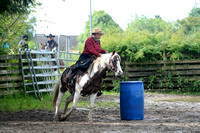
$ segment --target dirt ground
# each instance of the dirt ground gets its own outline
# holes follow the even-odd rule
[[[144,120],[139,120],[125,121],[120,119],[120,107],[118,106],[115,108],[96,108],[93,112],[93,123],[86,122],[86,117],[88,113],[88,109],[79,108],[71,114],[71,115],[66,121],[58,122],[53,122],[53,112],[48,111],[44,110],[32,110],[24,111],[13,113],[0,113],[0,132],[23,132],[28,133],[33,132],[52,133],[56,132],[77,133],[110,133],[143,132],[141,133],[149,132],[147,133],[156,132],[169,132],[188,133],[192,132],[196,133],[200,133],[200,103],[198,102],[193,103],[185,102],[172,102],[162,101],[167,99],[182,98],[187,98],[192,96],[179,96],[175,95],[155,94],[145,94],[145,109]],[[119,103],[119,96],[102,96],[97,99],[99,101],[112,101]],[[195,98],[200,98],[199,96]]]

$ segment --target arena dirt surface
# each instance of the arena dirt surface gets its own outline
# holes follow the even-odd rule
[[[177,102],[173,102],[163,101],[163,100],[184,98],[192,98],[190,97],[200,98],[200,96],[180,96],[176,95],[156,94],[145,94],[145,109],[144,120],[134,121],[124,121],[120,120],[120,109],[118,105],[114,108],[107,108],[99,107],[94,110],[93,115],[93,123],[89,123],[85,120],[88,113],[88,109],[78,109],[72,113],[70,117],[66,121],[58,122],[53,122],[53,112],[45,110],[32,110],[22,111],[14,113],[1,113],[0,118],[0,132],[24,132],[31,133],[29,132],[56,133],[64,132],[69,133],[111,133],[142,132],[149,132],[147,133],[156,132],[176,132],[181,133],[183,132],[188,133],[192,132],[196,133],[200,133],[200,103],[198,102],[190,103],[192,102],[183,102],[179,101]],[[119,103],[119,96],[102,96],[97,99],[99,101],[112,101]],[[82,100],[87,100],[87,98],[83,98]]]

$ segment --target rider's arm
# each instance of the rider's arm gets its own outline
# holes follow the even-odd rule
[[[100,53],[104,54],[108,51],[106,51],[101,48],[101,52]]]

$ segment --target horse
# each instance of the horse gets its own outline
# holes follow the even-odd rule
[[[90,95],[90,105],[88,117],[88,122],[92,122],[92,113],[94,105],[94,102],[97,95],[97,93],[100,88],[102,81],[103,75],[107,72],[105,71],[110,70],[114,72],[115,76],[121,76],[123,73],[122,69],[120,64],[121,60],[120,56],[118,55],[116,51],[111,52],[113,53],[103,54],[92,62],[92,63],[86,72],[82,74],[76,76],[76,80],[74,89],[70,88],[65,84],[63,83],[62,78],[66,75],[62,75],[66,72],[69,72],[69,68],[68,70],[67,67],[59,78],[54,89],[53,103],[54,113],[55,111],[54,119],[55,121],[60,120],[62,121],[66,119],[76,108],[76,106],[80,96]],[[62,98],[67,90],[68,91],[72,94],[68,97],[67,97],[65,106],[64,110],[64,114],[59,117],[58,116],[58,111],[61,104]],[[72,102],[73,100],[73,104],[71,108],[69,110],[68,107],[69,103]]]

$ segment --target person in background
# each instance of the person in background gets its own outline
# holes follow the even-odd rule
[[[24,50],[29,48],[28,43],[28,35],[23,35],[20,42],[18,43],[18,47],[21,47],[23,51]]]
[[[48,39],[47,44],[45,43],[46,44],[41,44],[41,49],[45,49],[46,46],[48,46],[49,51],[51,51],[55,49],[58,50],[58,46],[57,42],[53,39],[55,36],[56,35],[48,34],[50,35],[46,36]],[[53,61],[53,65],[56,66],[57,65],[56,61]],[[51,58],[55,58],[54,55],[51,55]]]
[[[46,36],[48,38],[47,45],[50,51],[51,51],[56,48],[57,49],[58,49],[58,45],[56,41],[54,39],[55,35],[49,34],[50,35]]]
[[[5,44],[4,42],[3,48],[5,48],[9,49],[10,47],[10,45],[6,42]]]

